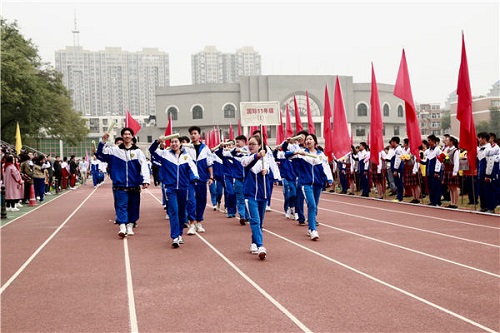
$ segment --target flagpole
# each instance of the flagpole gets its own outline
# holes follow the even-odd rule
[[[266,156],[262,157],[262,165],[264,184],[264,196],[267,200],[266,182],[267,182],[266,178],[266,174],[264,172],[265,163],[264,159],[265,157]],[[263,124],[260,124],[261,140],[263,148],[266,152],[267,155],[267,150],[265,141],[264,139]]]

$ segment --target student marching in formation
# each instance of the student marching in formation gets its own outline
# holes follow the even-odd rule
[[[252,254],[256,254],[262,260],[266,258],[267,254],[266,248],[263,245],[263,235],[262,231],[268,196],[270,192],[270,184],[267,178],[269,174],[270,166],[268,162],[265,158],[267,151],[263,148],[260,136],[253,136],[248,140],[248,144],[250,155],[241,156],[241,162],[245,169],[244,190],[245,201],[249,215],[249,220],[252,233],[250,250]]]
[[[331,186],[333,182],[333,176],[327,159],[323,152],[317,149],[317,138],[315,134],[307,134],[305,141],[305,149],[295,151],[292,155],[297,156],[296,161],[299,188],[303,195],[307,205],[308,211],[307,215],[308,219],[308,234],[312,240],[317,240],[319,236],[317,229],[317,222],[316,218],[320,195],[326,182]]]
[[[139,218],[140,208],[140,197],[141,187],[148,188],[150,181],[150,174],[144,153],[133,143],[134,131],[128,127],[121,129],[121,135],[123,139],[123,143],[118,146],[104,146],[109,137],[108,133],[104,134],[100,143],[99,143],[96,155],[101,157],[103,161],[108,162],[110,169],[110,173],[113,183],[113,192],[115,200],[116,222],[119,226],[119,231],[118,235],[123,238],[128,235],[134,235],[133,227]]]
[[[192,159],[185,149],[182,148],[179,137],[170,139],[170,149],[159,149],[160,140],[155,141],[150,147],[149,150],[154,159],[161,164],[159,171],[160,178],[164,186],[165,195],[167,198],[168,209],[167,209],[170,225],[170,236],[172,240],[172,247],[177,248],[184,243],[182,237],[184,224],[186,217],[186,208],[189,188],[190,184],[196,182],[199,178],[197,168]]]

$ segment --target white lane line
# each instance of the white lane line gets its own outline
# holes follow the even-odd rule
[[[130,259],[128,248],[128,242],[126,237],[123,241],[124,247],[124,255],[126,272],[127,290],[129,310],[130,328],[132,333],[139,333],[138,326],[137,317],[135,304],[134,293],[131,270]]]
[[[304,332],[312,332],[311,330],[289,311],[269,294],[261,287],[242,271],[233,263],[219,251],[211,244],[198,234],[195,234],[208,246],[218,255],[232,268],[242,277],[248,282],[256,289],[275,306],[282,312],[300,328]]]
[[[431,215],[425,215],[426,219],[431,219],[443,221],[448,222],[468,225],[476,227],[484,228],[488,228],[498,230],[500,230],[500,227],[489,226],[485,225],[479,225],[476,223],[452,220],[443,218],[436,217]],[[377,210],[389,212],[394,213],[398,213],[417,217],[421,218],[423,216],[420,214],[412,213],[403,211],[387,209],[383,208],[366,205],[362,207]],[[359,204],[355,204],[342,201],[338,200],[333,200],[321,198],[322,201],[326,201],[334,203],[341,203],[346,205],[359,207]],[[406,204],[411,205],[415,207],[419,206],[408,203],[403,203]],[[364,200],[368,200],[365,197]],[[376,199],[371,199],[374,200]]]
[[[496,248],[500,248],[499,245],[487,243],[455,236],[424,229],[399,224],[391,222],[384,221],[363,216],[347,213],[336,210],[329,209],[318,207],[318,210],[322,210],[334,213],[336,213],[348,216],[380,223],[386,224],[394,226],[418,231],[437,235],[450,238],[456,239],[467,242],[474,243],[482,245]],[[281,199],[275,199],[279,201],[284,201]]]
[[[312,253],[320,257],[343,267],[351,271],[367,278],[375,282],[383,285],[387,287],[437,309],[454,317],[470,324],[490,333],[497,333],[496,331],[478,323],[461,315],[425,299],[407,291],[377,278],[348,265],[327,256],[302,245],[296,242],[275,233],[266,229],[262,230],[274,236],[290,243],[296,246]]]
[[[289,311],[277,301],[255,282],[226,257],[219,251],[210,243],[197,233],[195,234],[209,247],[218,255],[232,268],[242,277],[248,282],[256,289],[275,306],[282,312],[291,320],[304,332],[313,332]],[[161,201],[148,190],[146,191],[161,204]],[[207,207],[209,206],[207,203]]]
[[[43,249],[55,236],[65,225],[73,216],[85,203],[91,196],[95,192],[95,188],[87,197],[66,219],[49,237],[28,259],[11,277],[0,289],[0,296],[4,291],[4,290],[10,286],[10,285],[24,270],[34,259]]]
[[[68,191],[66,192],[61,194],[49,201],[48,201],[43,204],[37,204],[37,207],[26,212],[10,221],[9,221],[4,224],[0,226],[0,229],[16,221],[25,216],[30,214],[35,211],[50,204],[64,195],[71,192]]]
[[[468,269],[472,270],[495,277],[500,278],[500,275],[487,271],[463,264],[450,260],[423,252],[406,247],[396,244],[377,239],[369,236],[367,236],[350,231],[335,227],[323,223],[319,223],[323,226],[328,228],[333,229],[367,239],[387,245],[411,252],[428,257],[445,262],[462,267]]]
[[[334,210],[318,207],[319,209],[327,211],[341,214],[346,215],[352,217],[360,218],[371,221],[395,226],[397,227],[409,229],[418,231],[437,235],[455,239],[468,242],[474,243],[482,245],[496,248],[500,248],[500,246],[498,245],[483,242],[464,238],[456,236],[446,234],[434,231],[403,225],[391,222],[384,221],[367,217],[356,215]]]

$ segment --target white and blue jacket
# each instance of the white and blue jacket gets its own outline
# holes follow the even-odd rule
[[[166,188],[182,190],[187,190],[191,183],[199,179],[198,170],[190,155],[186,151],[185,149],[181,149],[181,153],[178,157],[173,150],[159,149],[159,142],[155,141],[149,148],[152,157],[154,157],[156,161],[162,163],[159,172],[162,182]]]
[[[262,159],[256,154],[249,155],[241,157],[241,162],[245,169],[245,178],[243,183],[244,193],[245,198],[249,199],[258,200],[266,200],[271,193],[270,182],[265,178],[269,177],[270,166],[266,158]],[[266,176],[262,175],[262,170],[266,169],[268,173]]]
[[[118,146],[107,146],[105,147],[103,142],[100,142],[97,149],[96,155],[110,166],[110,174],[114,187],[129,188],[134,188],[139,187],[143,184],[150,184],[150,173],[145,155],[134,143],[130,148],[126,149],[123,143]]]

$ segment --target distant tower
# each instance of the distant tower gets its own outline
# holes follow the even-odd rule
[[[79,46],[79,29],[78,31],[77,26],[76,9],[74,12],[74,30],[72,31],[73,35],[73,45],[75,48]]]

